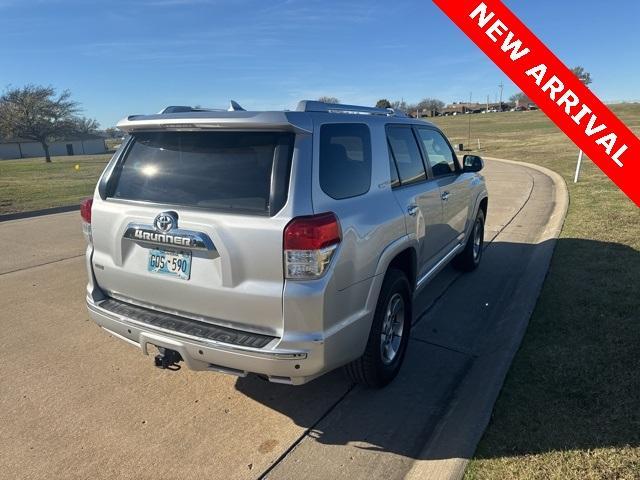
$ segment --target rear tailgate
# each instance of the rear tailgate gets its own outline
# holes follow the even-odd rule
[[[139,305],[188,316],[220,325],[279,336],[282,332],[282,293],[283,287],[282,242],[283,231],[290,218],[275,214],[285,204],[294,138],[291,132],[136,132],[114,170],[103,198],[96,198],[93,205],[92,222],[94,249],[92,260],[95,277],[100,288],[113,297]],[[158,271],[158,258],[190,260],[181,272]]]

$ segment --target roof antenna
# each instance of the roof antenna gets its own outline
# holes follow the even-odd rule
[[[232,112],[233,111],[246,111],[244,108],[239,105],[236,101],[232,100],[230,100],[230,104],[228,110],[228,111]]]

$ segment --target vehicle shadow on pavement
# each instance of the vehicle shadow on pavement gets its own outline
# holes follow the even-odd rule
[[[391,452],[398,456],[384,461],[389,468],[408,469],[412,459],[470,458],[488,421],[495,396],[486,395],[486,407],[476,408],[493,383],[496,394],[526,326],[528,314],[521,321],[513,316],[514,306],[528,293],[534,302],[540,288],[522,281],[538,259],[536,255],[541,247],[552,248],[553,244],[494,242],[487,247],[482,267],[470,274],[458,274],[447,268],[426,289],[416,303],[427,306],[415,322],[405,364],[398,378],[384,390],[371,390],[350,384],[338,370],[300,387],[271,384],[252,376],[236,380],[236,389],[251,398],[286,415],[309,432],[286,458],[304,459],[306,472],[318,467],[326,471],[328,461],[336,465],[379,452]],[[556,256],[523,345],[504,388],[479,455],[489,457],[555,450],[578,449],[634,444],[640,446],[640,386],[637,373],[640,369],[639,283],[640,253],[626,246],[578,239],[559,239],[556,246]],[[460,387],[481,359],[504,354],[503,368],[487,369],[472,389]],[[337,382],[344,393],[320,416],[309,416],[310,406],[329,391],[335,392]],[[464,421],[452,417],[451,405],[468,404]],[[443,438],[443,424],[453,424],[456,432]]]

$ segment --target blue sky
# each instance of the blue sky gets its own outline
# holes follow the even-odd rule
[[[112,0],[107,2],[71,0],[0,0],[0,87],[38,83],[71,90],[75,99],[82,103],[85,115],[96,118],[106,129],[128,114],[154,112],[171,103],[223,107],[231,97],[250,109],[293,108],[300,99],[331,95],[346,103],[372,104],[380,97],[413,101],[429,96],[448,102],[467,99],[471,90],[475,101],[498,94],[497,85],[504,80],[506,98],[518,90],[429,0],[363,1],[341,0]],[[640,100],[640,2],[636,0],[509,0],[505,2],[568,66],[581,64],[593,73],[595,93],[605,101]]]

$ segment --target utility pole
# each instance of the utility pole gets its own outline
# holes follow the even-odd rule
[[[486,112],[489,113],[489,107],[490,95],[487,95],[486,108]]]
[[[502,105],[503,99],[503,93],[504,85],[502,81],[498,86],[500,89],[500,111],[504,110],[503,109]]]
[[[469,119],[468,126],[468,144],[470,147],[471,143],[471,114],[468,114]],[[470,92],[469,108],[471,108],[472,98],[472,92]]]

